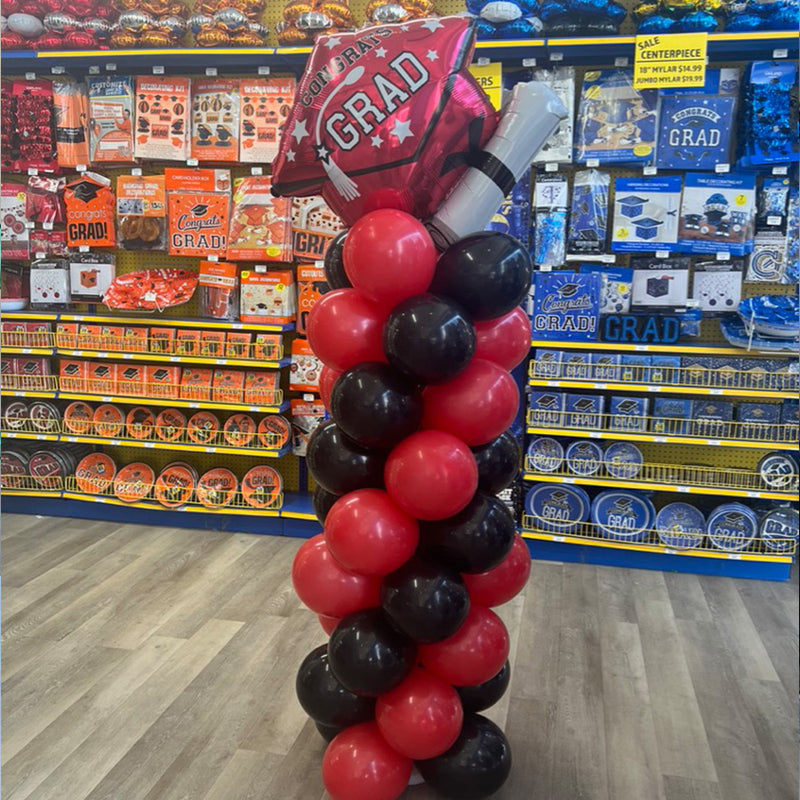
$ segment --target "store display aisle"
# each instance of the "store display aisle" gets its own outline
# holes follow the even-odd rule
[[[325,637],[312,613],[301,607],[288,578],[298,539],[4,514],[2,521],[4,558],[3,653],[4,742],[2,796],[35,800],[99,798],[314,799],[324,797],[318,765],[325,744],[294,699],[295,664]],[[782,584],[535,561],[527,590],[500,611],[514,642],[511,689],[489,715],[504,726],[515,748],[514,769],[497,800],[591,798],[595,800],[661,799],[790,800],[797,790],[798,579]],[[407,791],[408,800],[433,800],[426,787]]]

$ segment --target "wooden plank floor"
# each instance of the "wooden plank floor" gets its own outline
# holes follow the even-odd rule
[[[314,616],[300,605],[291,588],[288,571],[299,540],[5,514],[2,520],[4,571],[2,654],[3,701],[2,798],[14,800],[320,800],[325,796],[318,770],[324,745],[293,697],[295,669],[306,652],[325,640]],[[509,693],[490,715],[506,729],[514,750],[514,771],[499,800],[794,800],[798,787],[798,585],[769,583],[537,562],[525,592],[500,611],[512,633],[513,678]],[[433,794],[424,786],[407,790],[407,800],[431,800]]]

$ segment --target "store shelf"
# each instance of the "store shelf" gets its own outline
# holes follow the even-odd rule
[[[5,355],[25,355],[44,356],[49,357],[55,355],[54,349],[48,348],[26,347],[7,346],[3,345],[0,349],[0,352]]]
[[[29,475],[3,475],[0,479],[0,484],[3,497],[9,496],[38,498],[43,497],[52,498],[61,496],[64,484],[61,478],[57,476],[45,478],[39,478]]]
[[[281,449],[272,450],[260,448],[237,448],[224,445],[192,445],[173,442],[141,440],[120,438],[109,438],[87,435],[77,435],[64,433],[57,437],[57,440],[62,442],[94,444],[113,447],[131,447],[149,449],[171,450],[183,452],[192,452],[210,454],[242,455],[272,458],[281,458],[291,450],[291,446],[287,445]],[[9,436],[5,432],[1,432],[3,436]]]
[[[284,401],[279,404],[261,406],[249,404],[235,404],[212,401],[192,401],[169,398],[158,398],[134,396],[104,395],[72,392],[57,392],[58,399],[91,401],[108,403],[113,402],[143,404],[158,406],[226,411],[242,411],[272,413],[281,413],[289,408],[289,401]]]
[[[16,390],[3,388],[4,389],[0,389],[0,396],[7,397],[22,397],[45,398],[56,399],[58,394],[57,391],[20,390]]]
[[[797,390],[787,391],[774,391],[749,388],[723,388],[698,385],[688,386],[673,383],[665,384],[654,384],[607,381],[597,381],[561,379],[557,380],[529,379],[529,386],[537,387],[591,389],[595,390],[621,390],[635,392],[681,394],[688,394],[692,395],[705,394],[717,396],[742,397],[753,399],[777,399],[797,397]]]
[[[194,364],[210,366],[223,366],[271,369],[280,369],[289,365],[290,359],[286,358],[278,360],[259,360],[207,357],[187,355],[177,355],[162,353],[136,353],[113,351],[101,351],[57,348],[46,354],[60,356],[160,362],[178,364]],[[7,352],[5,347],[2,352]]]
[[[281,516],[285,518],[315,522],[318,524],[316,515],[314,512],[312,498],[309,494],[301,493],[287,493],[284,499],[284,503],[281,510]]]
[[[632,344],[608,342],[564,341],[552,341],[532,340],[531,346],[535,348],[557,350],[574,350],[655,353],[689,355],[716,355],[737,357],[748,356],[760,356],[774,358],[784,356],[800,355],[800,353],[778,353],[767,351],[709,345],[697,345],[685,343],[673,344]]]

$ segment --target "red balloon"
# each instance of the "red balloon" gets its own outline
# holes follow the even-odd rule
[[[526,358],[531,348],[531,326],[530,319],[520,306],[503,316],[492,320],[475,323],[476,339],[475,357],[491,361],[508,371],[512,370]]]
[[[347,728],[336,736],[329,745],[323,757],[322,774],[324,786],[333,800],[396,800],[407,787],[413,765],[412,760],[395,751],[383,738],[375,722],[365,722]]]
[[[423,427],[450,432],[470,446],[479,446],[487,443],[501,434],[511,425],[517,413],[519,402],[519,391],[516,383],[510,374],[493,362],[475,358],[459,376],[452,380],[442,384],[428,386],[423,393],[424,403]]]
[[[325,294],[313,307],[308,319],[307,330],[309,344],[317,357],[326,365],[341,372],[363,361],[386,361],[382,345],[382,329],[387,314],[354,289],[342,289]]]
[[[454,635],[437,643],[419,645],[418,658],[423,666],[446,682],[456,686],[472,686],[485,682],[497,674],[504,665],[509,653],[509,635],[501,619],[492,611],[482,606],[472,605],[462,626]]]
[[[340,618],[318,614],[317,616],[321,626],[327,635],[331,635],[333,631],[341,620]]]
[[[434,430],[416,432],[404,440],[392,450],[387,460],[384,472],[384,479],[389,496],[404,511],[420,520],[433,520],[444,519],[457,513],[469,503],[477,488],[478,475],[476,462],[470,450],[457,438],[446,432]]]
[[[415,552],[419,539],[419,527],[416,519],[403,511],[394,504],[387,493],[381,490],[368,488],[351,492],[336,501],[326,517],[324,536],[331,554],[347,569],[360,574],[384,576],[400,568]]]
[[[355,574],[344,569],[333,557],[326,546],[323,534],[319,534],[304,543],[296,553],[292,567],[292,583],[301,601],[315,613],[332,617],[342,617],[363,609],[380,606],[380,579]]]
[[[354,287],[375,303],[387,307],[393,307],[405,299],[426,292],[433,278],[438,254],[429,233],[422,223],[410,215],[398,210],[386,209],[374,211],[360,218],[348,232],[343,249],[343,260],[347,275]]]
[[[463,711],[459,695],[452,686],[424,669],[415,668],[400,685],[379,697],[376,706],[376,720],[381,733],[389,744],[401,754],[413,759],[429,759],[439,756],[452,746],[460,733],[463,720]]]
[[[531,560],[528,548],[521,536],[517,533],[512,547],[505,559],[497,566],[483,573],[471,574],[461,574],[469,592],[471,602],[482,606],[493,607],[506,603],[519,593],[526,585],[531,567]]]
[[[342,372],[334,369],[324,364],[320,370],[319,381],[319,386],[321,398],[326,409],[330,410],[330,403],[332,390],[336,381]]]

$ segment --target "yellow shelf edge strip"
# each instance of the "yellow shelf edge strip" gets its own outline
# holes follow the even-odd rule
[[[691,386],[667,384],[642,384],[608,381],[586,381],[563,379],[542,379],[530,378],[528,386],[552,388],[578,388],[604,390],[619,390],[652,393],[701,394],[743,397],[762,397],[770,399],[795,398],[798,392],[754,389],[735,389],[699,386]]]

